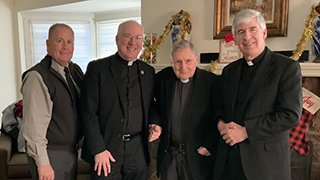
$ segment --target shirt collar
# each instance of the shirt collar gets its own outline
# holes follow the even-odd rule
[[[132,66],[135,61],[138,60],[139,59],[134,60],[134,61],[130,61],[126,60],[122,57],[121,57],[119,53],[117,51],[116,55],[117,54],[120,60],[120,62],[128,66]]]
[[[184,80],[177,78],[177,81],[178,79],[181,83],[185,84],[191,82],[196,73],[197,69],[196,68],[194,75],[191,77],[185,80]]]
[[[266,49],[267,51],[266,46],[264,50],[259,56],[258,56],[254,59],[251,61],[249,61],[244,58],[248,66],[252,66],[260,62],[264,57],[266,53]]]
[[[62,75],[63,78],[65,75],[64,69],[65,67],[60,65],[61,64],[57,63],[52,57],[52,60],[51,67],[55,70],[61,75]],[[69,63],[68,63],[66,67],[70,67],[69,66]]]

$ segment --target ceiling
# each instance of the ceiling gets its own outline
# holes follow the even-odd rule
[[[51,7],[32,10],[34,12],[80,12],[84,13],[89,12],[97,13],[101,12],[112,11],[130,9],[140,8],[141,6],[141,0],[89,0],[91,1],[87,1],[76,3]]]

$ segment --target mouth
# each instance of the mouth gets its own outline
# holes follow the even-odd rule
[[[254,42],[247,42],[242,45],[245,47],[250,47],[255,44],[254,43]]]
[[[70,54],[72,52],[68,51],[60,51],[61,54]]]
[[[127,47],[127,50],[131,51],[135,51],[137,49],[134,47]]]

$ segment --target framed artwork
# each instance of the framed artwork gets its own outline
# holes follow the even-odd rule
[[[288,16],[289,0],[215,0],[214,5],[214,22],[213,39],[223,39],[227,34],[231,32],[232,23],[236,13],[243,9],[253,9],[258,11],[265,17],[268,33],[268,37],[283,37],[287,36]]]

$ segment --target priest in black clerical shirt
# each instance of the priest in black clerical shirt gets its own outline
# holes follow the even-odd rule
[[[137,57],[142,47],[143,33],[143,27],[135,21],[127,21],[120,24],[116,38],[118,52],[111,56],[90,62],[85,75],[81,103],[81,118],[84,129],[85,137],[82,152],[82,158],[90,163],[91,167],[91,180],[117,180],[121,177],[122,179],[139,180],[148,180],[148,168],[150,161],[148,143],[148,136],[149,128],[148,117],[149,107],[153,99],[154,77],[155,71],[153,67],[137,59]],[[160,133],[158,128],[152,128],[156,133]]]
[[[160,139],[157,160],[157,173],[161,180],[200,180],[211,179],[219,134],[214,125],[214,113],[217,106],[219,89],[219,80],[216,75],[207,71],[197,68],[198,58],[192,43],[186,40],[182,40],[174,43],[171,50],[172,67],[168,67],[157,73],[155,79],[155,100],[152,106],[149,121],[162,127],[162,133]]]
[[[246,9],[238,12],[234,19],[232,27],[235,43],[243,54],[243,58],[237,60],[224,67],[222,74],[222,83],[221,104],[219,110],[220,113],[216,116],[217,127],[221,135],[217,152],[216,165],[214,171],[214,179],[219,180],[291,180],[290,165],[289,130],[298,124],[302,110],[302,96],[301,73],[299,63],[287,57],[274,53],[266,46],[265,41],[267,34],[266,22],[261,14],[254,10]]]

